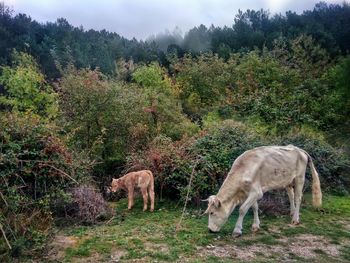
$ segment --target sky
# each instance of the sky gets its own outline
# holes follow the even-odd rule
[[[10,7],[14,9],[15,13],[24,13],[30,16],[39,22],[55,22],[58,18],[63,17],[67,19],[69,23],[75,26],[83,26],[85,30],[93,29],[98,30],[105,29],[112,32],[115,32],[127,38],[145,39],[150,36],[163,32],[166,30],[173,31],[177,25],[183,33],[196,26],[203,24],[209,27],[212,23],[216,26],[231,26],[239,8],[240,10],[252,9],[257,10],[262,8],[270,11],[271,14],[278,13],[283,13],[288,10],[300,13],[304,10],[313,8],[315,4],[322,0],[0,0]],[[341,3],[345,0],[323,0],[328,3]]]

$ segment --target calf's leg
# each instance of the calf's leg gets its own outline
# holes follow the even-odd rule
[[[128,188],[128,208],[129,210],[133,207],[134,203],[134,189],[135,188],[132,187]]]
[[[153,185],[152,187],[151,183],[148,187],[148,193],[150,197],[151,207],[150,206],[150,211],[153,212],[154,210],[154,197],[155,197]]]
[[[143,211],[146,211],[147,210],[148,200],[148,196],[147,189],[148,188],[144,187],[142,188],[141,189],[141,190],[143,198],[144,205],[143,207]]]

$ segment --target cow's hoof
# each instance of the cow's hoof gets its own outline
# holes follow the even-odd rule
[[[258,225],[252,225],[252,232],[258,232],[260,228]]]
[[[293,218],[292,223],[292,225],[298,225],[300,223],[299,220],[294,220]]]
[[[234,238],[238,238],[238,237],[242,236],[242,231],[234,231],[232,234],[232,235]]]

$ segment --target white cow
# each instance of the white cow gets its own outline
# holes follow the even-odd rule
[[[258,215],[258,200],[262,198],[264,193],[271,190],[285,188],[289,196],[292,219],[293,224],[299,224],[299,212],[305,178],[305,173],[308,162],[312,175],[312,198],[314,207],[320,207],[322,203],[322,196],[318,174],[313,164],[312,159],[308,153],[301,149],[292,145],[287,146],[266,146],[255,148],[245,152],[236,159],[217,195],[213,195],[203,201],[208,201],[208,207],[204,214],[209,214],[209,218],[208,227],[210,232],[218,232],[224,224],[236,206],[240,204],[239,216],[232,234],[236,237],[242,235],[242,225],[243,219],[249,208],[253,207],[254,221],[252,227],[253,231],[258,231],[260,223]]]

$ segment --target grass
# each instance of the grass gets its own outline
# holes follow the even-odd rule
[[[142,201],[138,199],[132,211],[128,211],[126,200],[122,200],[117,203],[113,203],[117,214],[108,224],[104,223],[96,226],[85,226],[69,227],[59,231],[62,235],[75,237],[78,241],[75,245],[65,249],[63,262],[74,262],[81,258],[96,257],[96,262],[107,262],[115,254],[120,255],[121,261],[138,260],[142,262],[170,262],[174,261],[207,262],[232,262],[233,257],[238,263],[240,258],[235,256],[230,248],[234,246],[237,251],[243,251],[253,246],[266,249],[270,254],[266,254],[264,249],[255,253],[254,258],[248,258],[253,262],[278,262],[283,260],[281,253],[272,249],[278,247],[286,250],[285,256],[298,262],[327,262],[336,260],[340,262],[348,262],[350,258],[350,231],[347,227],[350,223],[350,198],[329,196],[324,197],[324,205],[322,209],[316,210],[311,207],[309,198],[307,195],[301,211],[301,224],[297,226],[290,226],[290,216],[271,217],[261,216],[261,230],[257,233],[253,233],[250,229],[253,217],[249,214],[245,217],[243,237],[235,239],[231,236],[237,216],[237,212],[232,215],[219,234],[210,234],[207,230],[207,217],[201,217],[196,210],[191,210],[187,213],[179,231],[175,229],[181,215],[181,208],[170,202],[158,202],[154,213],[142,212]],[[288,250],[291,242],[298,242],[299,236],[304,234],[318,236],[339,249],[339,254],[331,257],[323,247],[312,248],[315,258],[307,259]],[[223,255],[219,248],[226,248],[230,255]],[[206,255],[206,251],[213,251]],[[288,243],[284,241],[287,237]]]

